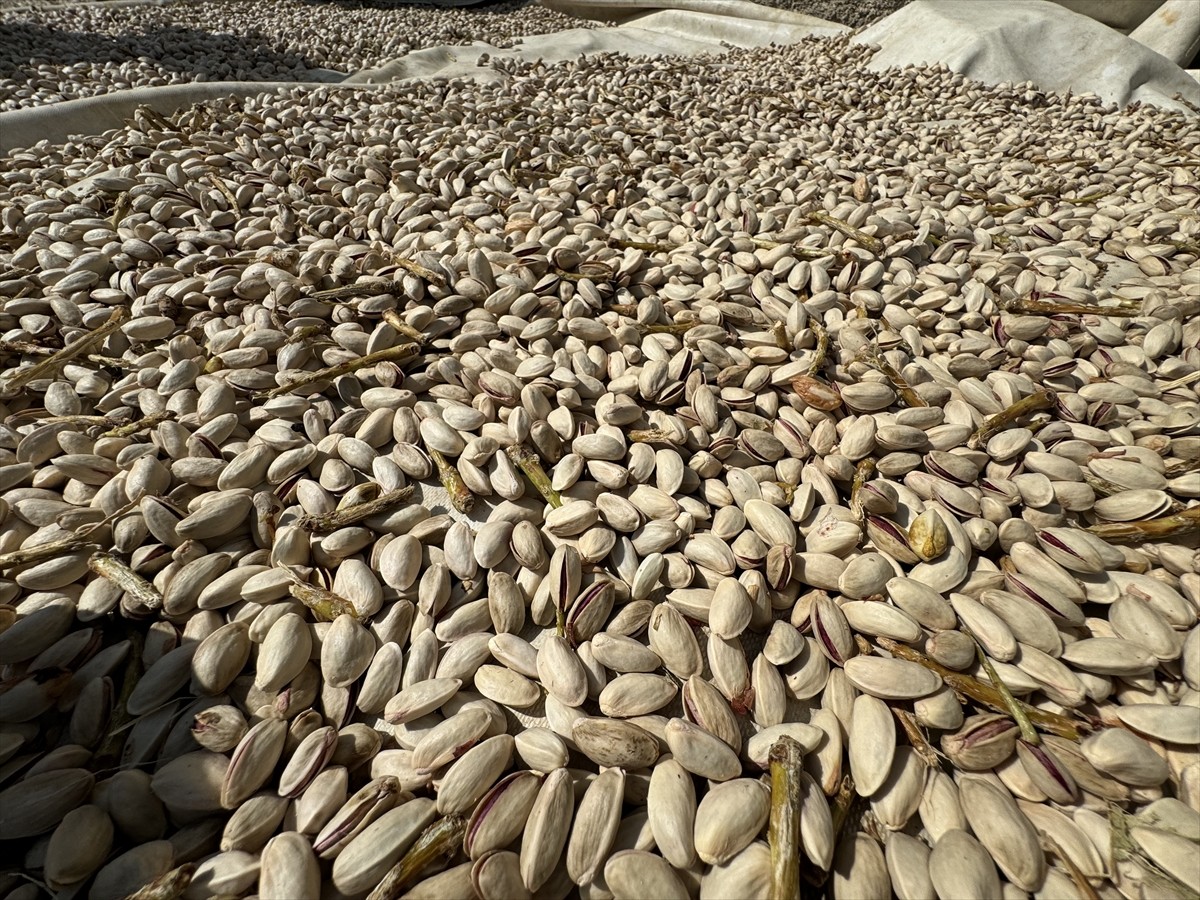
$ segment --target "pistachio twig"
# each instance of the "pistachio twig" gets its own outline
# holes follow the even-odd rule
[[[1131,823],[1137,823],[1137,817],[1130,815],[1111,802],[1108,816],[1110,828],[1111,856],[1113,863],[1118,863],[1132,859],[1143,867],[1149,884],[1166,896],[1193,897],[1196,893],[1188,888],[1173,875],[1153,861],[1133,836]]]
[[[28,548],[20,548],[0,555],[0,571],[6,570],[48,560],[60,555],[86,549],[99,548],[96,543],[88,540],[83,536],[76,535]]]
[[[1195,534],[1200,527],[1200,506],[1187,508],[1183,512],[1158,518],[1123,522],[1106,523],[1089,526],[1085,530],[1107,541],[1125,542],[1130,541],[1158,540],[1179,535]]]
[[[945,684],[953,690],[997,711],[1008,715],[1009,707],[1000,693],[994,688],[971,676],[946,668],[913,648],[887,638],[877,637],[875,643],[896,657],[920,664],[941,676]],[[1017,700],[1030,721],[1046,731],[1074,741],[1080,740],[1081,729],[1088,729],[1085,723],[1039,709]]]
[[[806,374],[811,377],[817,377],[824,366],[827,358],[830,342],[828,333],[823,326],[814,320],[808,324],[816,336],[817,344],[813,360],[808,369]]]
[[[673,432],[663,429],[655,428],[637,429],[628,432],[628,437],[631,442],[636,443],[659,443],[678,444],[678,440],[676,436]]]
[[[382,362],[403,362],[416,354],[418,348],[416,343],[408,343],[374,352],[360,358],[309,372],[303,372],[293,381],[257,395],[257,399],[269,399],[284,395],[307,385],[336,378]]]
[[[775,322],[771,327],[770,331],[775,341],[777,348],[786,351],[790,350],[792,346],[787,334],[786,326],[781,322]]]
[[[669,252],[677,248],[679,245],[657,242],[629,240],[609,237],[608,242],[620,248],[627,249],[635,249],[647,252]]]
[[[51,415],[43,416],[38,415],[45,410],[26,410],[19,413],[15,413],[7,417],[4,421],[6,425],[15,426],[35,422],[39,425],[62,424],[87,427],[113,425],[113,420],[107,416],[93,415],[69,415],[55,416]]]
[[[1043,388],[1020,400],[998,413],[988,418],[968,440],[967,445],[970,449],[977,449],[996,433],[1014,424],[1025,415],[1052,408],[1055,402],[1054,392]]]
[[[120,327],[128,313],[124,307],[115,307],[106,322],[73,341],[50,356],[32,366],[9,373],[0,384],[0,395],[11,396],[31,382],[49,376],[61,366],[83,354],[92,346],[103,341]]]
[[[557,508],[562,506],[562,500],[557,490],[553,488],[549,477],[544,470],[536,453],[521,444],[516,444],[506,448],[506,453],[511,461],[516,465],[550,506]]]
[[[817,260],[832,256],[838,260],[839,264],[843,264],[848,260],[849,256],[846,251],[827,248],[814,248],[790,241],[782,240],[777,241],[763,238],[750,238],[755,246],[764,249],[775,249],[789,244],[792,255],[800,259],[809,260]]]
[[[1160,385],[1161,389],[1164,393],[1175,389],[1189,385],[1196,381],[1200,380],[1200,369]]]
[[[0,341],[0,353],[13,354],[23,354],[39,356],[50,356],[55,352],[53,348],[45,347],[30,341]]]
[[[208,178],[209,182],[223,195],[229,204],[229,209],[237,215],[241,215],[241,210],[235,195],[226,182],[214,173],[209,173]]]
[[[123,191],[118,196],[114,204],[113,211],[110,220],[114,228],[116,227],[128,212],[131,207],[131,199],[128,191]]]
[[[892,386],[908,406],[914,408],[928,407],[928,403],[912,387],[895,368],[891,366],[874,345],[865,345],[859,352],[860,358],[866,363],[879,371],[887,377]]]
[[[300,327],[291,332],[288,336],[286,343],[291,345],[303,342],[316,337],[327,332],[327,327],[324,322]]]
[[[134,627],[128,629],[128,636],[129,645],[124,668],[119,681],[120,691],[112,707],[108,723],[109,729],[95,755],[93,761],[97,768],[106,768],[119,760],[123,743],[124,726],[131,718],[128,712],[127,703],[143,674],[142,657],[145,639],[142,629]]]
[[[289,594],[312,610],[318,620],[332,622],[344,613],[358,618],[358,613],[352,602],[324,588],[312,585],[298,575],[291,567],[281,566],[284,572],[289,575],[293,582],[289,587]]]
[[[689,322],[662,324],[639,324],[636,326],[640,333],[645,334],[665,334],[682,335],[701,324],[699,322]]]
[[[327,533],[359,522],[385,511],[391,507],[408,499],[414,492],[412,485],[385,493],[372,500],[356,504],[324,514],[302,516],[297,523],[302,529],[310,533]]]
[[[315,292],[308,295],[309,299],[320,301],[340,301],[358,298],[375,296],[383,294],[398,294],[403,292],[402,282],[398,280],[363,282]]]
[[[195,863],[186,863],[160,876],[128,896],[125,900],[177,900],[190,885],[197,867]]]
[[[163,597],[153,585],[123,562],[112,555],[104,552],[97,552],[88,560],[88,569],[116,585],[136,600],[150,613],[161,610],[163,603]]]
[[[1196,470],[1200,468],[1200,457],[1190,459],[1186,459],[1166,467],[1163,473],[1168,479],[1180,476]]]
[[[871,253],[878,254],[883,250],[884,246],[882,241],[855,228],[848,223],[823,211],[815,211],[809,214],[809,220],[825,225],[842,234],[857,241],[863,247]]]
[[[391,326],[398,333],[407,337],[422,348],[430,341],[429,337],[418,330],[405,321],[396,310],[386,310],[381,314],[384,322]]]
[[[864,516],[864,512],[861,505],[860,492],[863,487],[870,479],[875,471],[875,460],[871,457],[866,457],[857,464],[851,488],[850,501],[850,509],[855,518],[861,522]]]
[[[852,837],[851,833],[856,830],[861,821],[864,798],[860,798],[855,790],[855,783],[851,775],[847,774],[843,778],[830,804],[830,809],[835,849],[840,842],[848,837]],[[824,883],[830,875],[830,871],[824,871],[815,881],[818,886]]]
[[[1022,706],[996,672],[994,667],[976,638],[976,652],[978,660],[986,672],[992,684],[1002,697],[1010,715],[1018,725],[1021,733],[1022,740],[1035,746],[1041,743],[1040,737]]]
[[[794,739],[784,736],[774,743],[769,752],[771,796],[768,838],[771,861],[771,878],[769,896],[772,900],[799,900],[799,884],[801,780],[803,750]]]
[[[1087,879],[1086,875],[1075,862],[1048,833],[1041,831],[1039,834],[1043,849],[1054,854],[1066,866],[1082,900],[1101,900],[1098,894]]]
[[[394,264],[408,272],[434,284],[441,287],[445,287],[445,279],[438,273],[412,260],[396,255],[391,257]]]
[[[937,753],[929,743],[912,712],[894,707],[892,712],[900,723],[908,738],[911,745],[916,753],[929,768],[938,768],[940,764]]]
[[[430,448],[428,452],[437,467],[439,478],[448,495],[452,505],[457,511],[464,514],[470,512],[474,505],[474,496],[463,480],[456,467],[449,463],[441,452]]]
[[[175,413],[168,411],[153,413],[131,422],[116,426],[101,435],[102,437],[115,438],[129,437],[141,431],[152,429],[163,422],[175,419]]]
[[[416,877],[437,861],[451,858],[460,850],[467,823],[467,818],[458,814],[444,817],[426,828],[412,846],[369,895],[366,900],[395,900],[412,884]]]
[[[1026,297],[1010,300],[1002,305],[1006,312],[1047,316],[1065,314],[1106,316],[1124,318],[1133,318],[1143,315],[1139,310],[1116,307],[1106,307],[1031,298]]]

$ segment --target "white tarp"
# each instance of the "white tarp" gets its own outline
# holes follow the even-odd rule
[[[1106,101],[1123,105],[1137,101],[1187,110],[1175,97],[1200,105],[1200,85],[1175,62],[1191,59],[1200,45],[1200,0],[934,0],[917,0],[864,30],[856,39],[879,46],[872,68],[941,62],[960,73],[989,83],[1031,81],[1044,90],[1094,92]],[[849,31],[846,26],[741,0],[540,0],[548,7],[608,23],[606,27],[527,37],[510,50],[479,43],[419,50],[380,67],[343,77],[345,87],[359,87],[412,78],[465,77],[488,80],[500,77],[481,57],[555,61],[597,52],[691,55],[796,42],[810,34],[835,35]],[[72,134],[96,134],[119,126],[141,104],[164,114],[214,97],[247,95],[279,87],[278,83],[239,82],[186,84],[130,90],[42,107],[0,113],[0,152],[46,140],[58,143]],[[1133,30],[1129,37],[1091,17],[1102,12]],[[325,87],[339,73],[317,74]]]
[[[882,46],[869,65],[874,69],[917,63],[943,63],[953,70],[988,83],[1031,81],[1043,90],[1097,93],[1103,100],[1123,105],[1134,101],[1176,107],[1173,97],[1177,94],[1194,103],[1200,99],[1200,85],[1173,61],[1133,39],[1093,19],[1044,0],[1006,0],[1000,3],[918,0],[863,31],[857,39]],[[1183,0],[1199,13],[1199,0]],[[1196,18],[1197,30],[1200,39],[1200,18]]]

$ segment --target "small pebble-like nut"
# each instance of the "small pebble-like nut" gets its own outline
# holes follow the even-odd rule
[[[137,845],[108,862],[96,875],[88,896],[103,900],[119,900],[136,892],[171,870],[175,847],[167,840],[159,840]]]
[[[700,859],[709,864],[721,864],[731,859],[753,841],[767,820],[769,809],[768,793],[759,782],[748,779],[736,779],[715,786],[706,793],[697,810],[694,843]]]
[[[926,562],[932,562],[942,555],[949,546],[949,533],[945,523],[936,511],[929,509],[920,514],[909,527],[907,537],[909,546],[920,559]]]
[[[111,850],[114,832],[112,820],[100,807],[93,805],[84,805],[68,811],[49,839],[44,865],[45,876],[51,885],[63,886],[80,881],[99,869]]]
[[[600,766],[618,766],[628,769],[640,769],[651,765],[659,756],[659,744],[653,736],[635,724],[616,719],[593,717],[583,717],[575,721],[572,727],[572,738],[582,753]]]
[[[262,852],[258,896],[264,900],[294,900],[294,898],[319,896],[320,890],[320,872],[317,859],[308,839],[296,832],[284,832],[268,841]]]
[[[95,780],[93,774],[83,769],[66,768],[30,774],[0,792],[0,839],[9,840],[43,834],[56,826],[67,812],[77,807],[92,789]]]
[[[634,898],[644,896],[651,896],[665,900],[686,900],[691,896],[679,875],[661,856],[641,850],[623,850],[610,856],[604,868],[604,880],[616,898]]]
[[[930,881],[939,898],[962,897],[1001,897],[1001,883],[995,864],[988,852],[975,837],[963,830],[953,829],[941,835],[934,844],[928,860]]]
[[[847,677],[852,685],[865,693],[884,699],[914,699],[931,694],[943,684],[937,674],[918,664],[899,659],[862,656],[858,656],[846,661],[844,668]]]
[[[1006,761],[1015,751],[1020,728],[1012,720],[997,714],[979,714],[968,717],[956,732],[941,736],[941,749],[958,767],[970,771],[986,771]]]

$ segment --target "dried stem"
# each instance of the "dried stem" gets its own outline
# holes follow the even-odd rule
[[[1107,541],[1120,542],[1138,542],[1146,540],[1159,540],[1180,535],[1196,534],[1200,526],[1200,506],[1187,509],[1179,513],[1158,518],[1125,522],[1100,524],[1087,527],[1085,530]]]
[[[385,310],[382,314],[382,319],[396,331],[423,347],[429,342],[429,338],[404,320],[396,310]]]
[[[297,344],[326,333],[328,329],[324,323],[311,324],[296,329],[289,334],[286,343],[290,345]]]
[[[948,669],[913,648],[887,638],[880,637],[875,639],[877,644],[896,657],[920,664],[941,676],[948,687],[998,712],[1008,714],[1010,710],[1002,695],[994,688],[973,677]],[[1044,730],[1068,739],[1078,741],[1082,730],[1086,731],[1088,727],[1085,723],[1035,708],[1018,700],[1017,702],[1031,721]]]
[[[375,296],[383,294],[399,294],[403,292],[402,282],[398,280],[361,282],[336,288],[315,292],[308,295],[310,299],[320,301],[341,301],[358,298]]]
[[[427,827],[412,846],[368,896],[366,900],[395,900],[431,865],[439,861],[452,859],[461,849],[467,821],[465,816],[450,814]]]
[[[310,533],[327,533],[362,521],[385,511],[409,498],[415,490],[411,485],[403,488],[385,493],[372,500],[356,504],[324,514],[302,516],[296,523],[304,530]]]
[[[129,437],[142,431],[152,429],[163,422],[175,419],[175,413],[168,411],[151,414],[129,423],[118,425],[103,433],[101,437],[118,438]]]
[[[848,223],[823,211],[816,211],[809,214],[809,220],[827,226],[844,235],[857,241],[862,247],[875,254],[882,252],[884,245],[882,241],[855,228]]]
[[[402,362],[416,355],[418,348],[416,343],[408,343],[374,352],[360,358],[310,372],[304,372],[291,382],[257,395],[257,399],[269,399],[287,394],[299,388],[319,382],[326,381],[372,366],[380,362]]]
[[[1177,388],[1186,386],[1200,380],[1200,368],[1198,370],[1165,383],[1160,386],[1163,392],[1167,392]]]
[[[768,838],[771,857],[771,880],[769,896],[772,900],[799,900],[800,821],[801,815],[801,779],[803,750],[795,740],[785,736],[776,741],[769,753],[771,796]]]
[[[125,900],[175,900],[181,896],[190,885],[197,867],[195,863],[186,863],[160,876],[128,896]]]
[[[98,549],[98,545],[82,536],[71,536],[29,548],[21,548],[0,555],[0,572],[15,568],[49,560],[61,555],[87,549]]]
[[[139,603],[150,614],[162,609],[163,597],[153,585],[139,574],[135,572],[125,563],[109,553],[97,552],[89,559],[88,566],[90,570],[119,587]]]
[[[99,543],[88,538],[93,532],[139,505],[140,498],[124,505],[97,522],[86,525],[73,535],[29,548],[22,548],[0,555],[0,571],[44,561],[66,553],[70,553],[88,549],[99,549]]]
[[[859,355],[862,360],[885,375],[907,406],[914,408],[928,407],[928,403],[912,387],[895,368],[891,366],[874,345],[867,345],[860,350]]]
[[[523,445],[518,444],[507,447],[506,452],[511,461],[517,466],[548,504],[555,508],[562,507],[562,499],[558,492],[552,487],[551,480],[544,470],[536,453]]]
[[[439,479],[447,493],[454,509],[463,514],[470,512],[474,505],[475,500],[474,496],[463,480],[461,475],[455,466],[448,462],[442,453],[431,448],[428,451],[438,470]]]
[[[1041,831],[1039,835],[1043,850],[1053,853],[1068,870],[1078,892],[1081,900],[1101,900],[1099,895],[1088,880],[1086,875],[1075,862],[1048,833]]]
[[[398,256],[392,256],[391,259],[394,264],[408,272],[441,287],[445,287],[445,279],[438,273],[409,259]]]
[[[673,323],[669,324],[639,324],[636,326],[640,333],[645,334],[665,334],[682,335],[696,327],[701,323],[697,322],[690,322]]]
[[[1017,401],[1007,408],[987,419],[968,440],[967,446],[972,449],[977,449],[996,433],[1014,424],[1026,415],[1052,408],[1055,403],[1054,393],[1046,388],[1037,391],[1029,396]]]
[[[331,622],[344,614],[358,618],[358,613],[352,602],[326,589],[310,584],[289,567],[280,566],[290,576],[293,582],[289,587],[289,593],[312,611],[318,620]]]
[[[781,322],[776,322],[772,325],[770,330],[775,341],[776,347],[782,350],[791,351],[792,344],[788,337],[786,326]]]
[[[817,342],[814,358],[807,371],[808,376],[815,377],[820,373],[825,364],[830,344],[830,338],[825,328],[814,320],[808,324],[816,336]]]
[[[1109,803],[1109,814],[1111,857],[1114,864],[1131,859],[1143,868],[1148,884],[1140,887],[1144,896],[1194,897],[1195,893],[1174,876],[1156,863],[1132,835],[1132,828],[1139,823],[1138,817],[1129,815],[1115,804]]]
[[[666,243],[637,241],[609,237],[608,242],[618,247],[625,249],[635,249],[647,252],[669,252],[677,248],[680,245]]]
[[[1183,475],[1200,469],[1200,457],[1183,460],[1166,467],[1163,474],[1169,479]]]
[[[876,466],[874,458],[868,457],[859,461],[856,467],[850,494],[850,509],[855,518],[861,522],[865,516],[860,501],[860,494],[861,490],[874,474]]]
[[[630,431],[627,435],[630,441],[634,443],[666,443],[674,445],[679,443],[677,436],[672,432],[668,430],[656,428],[648,429],[637,429]]]
[[[214,173],[209,173],[208,178],[209,182],[223,195],[229,204],[229,209],[237,215],[241,215],[241,210],[235,195],[226,182]]]
[[[1017,298],[1002,305],[1006,312],[1047,316],[1062,314],[1094,315],[1127,318],[1133,318],[1143,315],[1139,310],[1116,307],[1104,307],[1057,301],[1028,298]]]
[[[43,378],[50,377],[58,368],[85,353],[89,348],[102,341],[119,329],[128,313],[124,307],[115,307],[104,324],[80,337],[35,365],[9,373],[0,384],[0,396],[12,396],[31,382]]]
[[[108,723],[108,731],[93,760],[94,768],[101,769],[110,767],[119,761],[124,740],[125,725],[131,720],[126,706],[143,673],[142,658],[145,638],[142,629],[135,627],[129,627],[127,635],[129,646],[124,669],[118,682],[120,689],[119,695],[113,704]]]
[[[892,708],[892,712],[900,723],[916,753],[929,768],[938,768],[940,764],[937,753],[929,743],[922,731],[913,713],[903,709]]]
[[[1036,746],[1041,743],[1040,737],[1022,706],[996,672],[994,667],[981,646],[976,639],[976,646],[977,658],[987,674],[993,686],[1002,697],[1009,714],[1018,724],[1022,738],[1027,743]]]

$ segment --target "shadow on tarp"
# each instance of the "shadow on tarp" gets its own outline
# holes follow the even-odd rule
[[[265,72],[264,77],[275,77],[282,73],[319,68],[317,64],[300,54],[275,49],[259,36],[209,32],[174,26],[150,28],[139,32],[115,35],[64,30],[30,22],[0,22],[0,78],[26,78],[40,65],[67,66],[79,63],[120,63],[144,58],[165,70],[197,75],[214,80],[252,78],[256,72]],[[230,59],[249,60],[239,69],[229,64]]]

